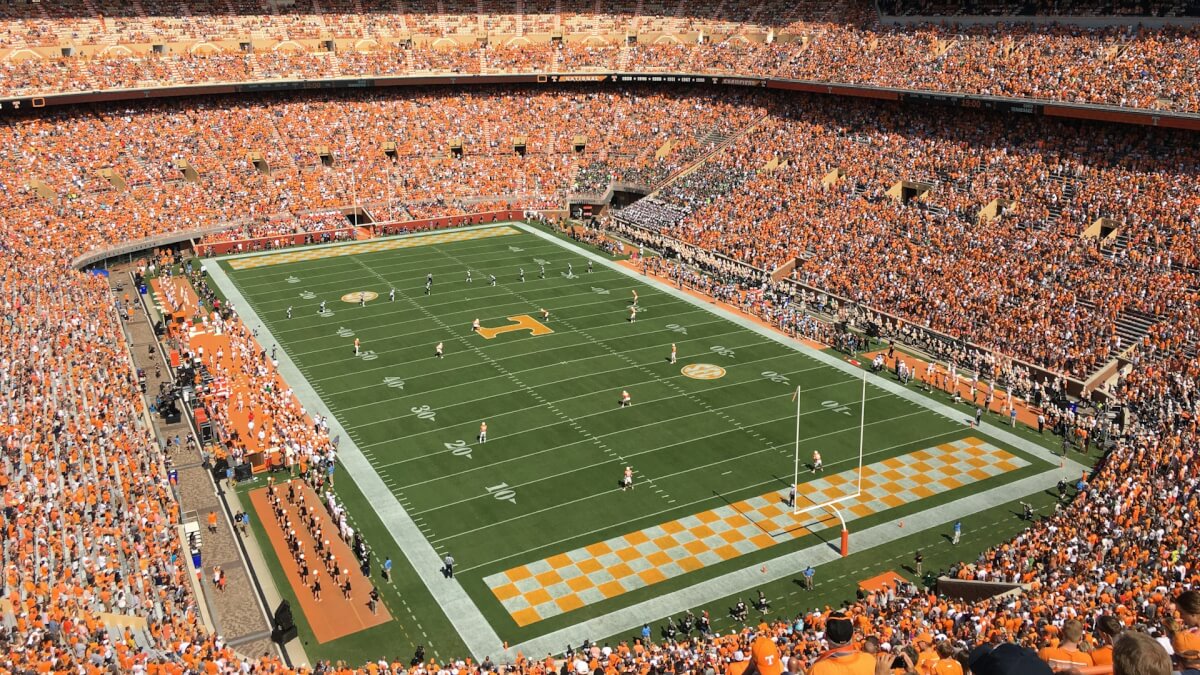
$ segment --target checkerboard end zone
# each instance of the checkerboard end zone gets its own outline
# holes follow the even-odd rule
[[[524,626],[781,543],[837,524],[834,515],[812,513],[795,515],[786,503],[787,493],[784,489],[685,517],[516,567],[484,578],[485,583],[519,626]],[[863,466],[862,495],[841,504],[846,521],[852,521],[1027,466],[1028,462],[973,436]],[[801,484],[798,496],[799,505],[820,504],[851,494],[859,475],[850,469]]]

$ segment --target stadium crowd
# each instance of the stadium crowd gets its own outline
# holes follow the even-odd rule
[[[1128,346],[1131,365],[1110,390],[1132,416],[1108,436],[1105,456],[1077,492],[1021,535],[948,572],[964,578],[1019,580],[1029,586],[1024,596],[967,603],[908,586],[851,600],[844,609],[855,628],[844,642],[894,653],[913,647],[916,667],[967,657],[977,645],[1014,642],[1084,666],[1102,659],[1118,630],[1145,631],[1171,646],[1180,668],[1197,668],[1200,623],[1195,516],[1200,498],[1195,296],[1195,145],[1167,131],[1072,126],[985,116],[931,119],[884,105],[852,108],[820,100],[627,90],[580,94],[508,91],[432,93],[420,97],[279,95],[261,99],[127,105],[16,117],[0,125],[0,185],[8,197],[0,208],[0,277],[4,290],[0,367],[0,485],[5,501],[0,668],[13,672],[285,672],[271,656],[245,659],[201,628],[175,528],[181,519],[164,466],[166,452],[147,427],[121,324],[131,300],[114,297],[101,277],[66,270],[77,256],[115,243],[208,226],[234,212],[256,219],[291,212],[283,227],[325,227],[327,218],[295,215],[338,207],[360,195],[393,194],[418,213],[464,207],[452,197],[486,197],[526,189],[545,199],[569,189],[570,170],[585,160],[659,181],[731,138],[708,164],[659,193],[688,215],[645,236],[708,270],[677,267],[695,285],[732,301],[776,266],[800,258],[792,280],[902,316],[915,325],[939,327],[1051,368],[1079,374],[1118,348],[1112,323],[1131,307],[1159,317],[1144,341]],[[830,629],[831,607],[720,636],[674,629],[673,640],[633,638],[610,649],[592,644],[567,663],[574,672],[740,672],[756,632],[771,635],[792,674],[830,648],[843,649],[844,628]],[[248,381],[246,405],[273,421],[232,446],[298,448],[298,456],[329,456],[330,446],[274,376],[262,346],[230,315],[221,330],[233,339],[228,370]],[[465,661],[440,664],[422,661],[305,668],[323,672],[482,673],[496,667]],[[116,639],[104,626],[105,613],[145,617],[147,632]],[[1122,224],[1119,246],[1079,237],[1100,216]],[[977,209],[997,197],[1016,201],[999,219],[980,223]],[[899,182],[912,179],[934,187],[925,197],[886,194]],[[519,673],[545,673],[560,666],[521,658],[511,665]],[[383,144],[401,127],[396,154],[412,160],[391,165]],[[463,160],[444,157],[450,138],[461,138]],[[579,129],[593,129],[582,154],[574,148]],[[257,169],[246,153],[259,152],[271,173]],[[513,136],[527,136],[526,156],[515,152]],[[748,264],[760,269],[745,279],[730,278]],[[223,414],[242,414],[234,394]],[[197,170],[200,181],[189,180],[179,161]],[[312,147],[328,146],[332,166]]]
[[[1082,378],[1133,345],[1132,316],[1154,316],[1147,347],[1156,352],[1193,348],[1196,332],[1195,220],[1200,188],[1191,178],[1198,161],[1184,137],[1113,128],[1108,146],[1087,147],[1084,130],[1063,126],[1053,139],[1035,132],[1036,122],[1005,120],[1003,130],[969,114],[936,119],[873,105],[849,109],[806,102],[773,107],[771,120],[756,127],[703,166],[616,214],[616,218],[770,273],[795,261],[790,279],[903,318],[910,322]],[[1101,219],[1115,224],[1111,237],[1091,231]],[[1144,160],[1150,156],[1172,158],[1166,165]]]
[[[278,8],[258,16],[228,15],[204,5],[186,19],[157,15],[149,8],[112,20],[91,18],[84,3],[66,3],[49,17],[38,3],[10,5],[0,16],[0,50],[13,52],[0,63],[0,93],[15,95],[286,78],[389,76],[441,72],[461,74],[614,70],[756,75],[1200,113],[1200,77],[1191,65],[1200,60],[1200,34],[1195,26],[1155,28],[1132,23],[1084,28],[1069,25],[1008,22],[960,25],[945,20],[899,27],[880,21],[870,3],[792,3],[764,0],[747,11],[722,15],[701,3],[684,2],[670,10],[648,5],[641,15],[600,4],[554,16],[553,6],[480,27],[473,6],[469,14],[442,13],[436,22],[392,8],[378,7],[370,26],[351,11]],[[245,34],[274,42],[273,46],[242,52],[217,45],[220,40],[244,40]],[[36,54],[30,47],[58,47],[64,39],[87,49],[68,56]],[[481,47],[472,33],[468,44],[452,40],[480,30],[509,30]],[[618,45],[626,32],[650,34],[650,40]],[[542,32],[536,41],[524,36],[525,24]],[[329,39],[346,43],[334,52],[326,49]],[[148,45],[183,44],[156,53]],[[556,29],[565,32],[565,40],[549,40]],[[110,49],[113,44],[137,45],[136,49]],[[426,39],[413,42],[413,28],[421,33]]]

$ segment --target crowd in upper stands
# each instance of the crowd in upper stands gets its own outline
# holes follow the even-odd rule
[[[572,185],[572,173],[593,166],[605,187],[614,178],[651,186],[714,147],[718,140],[765,111],[749,93],[733,97],[685,90],[624,97],[618,90],[573,96],[524,89],[450,96],[437,91],[413,97],[347,95],[321,99],[293,94],[258,100],[181,101],[127,108],[115,107],[77,115],[31,115],[0,130],[10,157],[5,187],[48,217],[96,221],[89,229],[123,228],[134,239],[152,234],[167,213],[174,229],[189,231],[228,225],[227,232],[207,235],[205,243],[347,229],[353,222],[341,210],[356,203],[377,221],[444,216],[502,208],[560,204]],[[655,119],[665,110],[671,118]]]
[[[1130,423],[1111,434],[1106,456],[1072,498],[1016,538],[949,572],[960,577],[1017,580],[1030,585],[1024,596],[968,603],[903,586],[847,603],[857,643],[894,651],[911,644],[925,660],[963,658],[974,645],[1012,641],[1082,664],[1099,661],[1116,628],[1149,631],[1171,645],[1181,666],[1195,667],[1200,614],[1195,557],[1200,486],[1195,237],[1200,204],[1194,139],[1162,130],[1070,125],[983,115],[930,118],[885,105],[853,107],[820,99],[629,89],[574,93],[520,90],[432,92],[419,96],[286,94],[262,98],[127,104],[8,118],[0,128],[0,275],[4,353],[0,360],[0,488],[5,502],[0,670],[49,672],[211,672],[283,669],[269,656],[246,661],[200,627],[176,528],[181,518],[163,467],[177,443],[159,444],[145,424],[120,322],[132,311],[129,297],[114,297],[102,278],[67,270],[77,256],[118,242],[206,227],[235,217],[246,235],[328,226],[330,209],[387,196],[394,213],[439,213],[525,192],[544,202],[573,189],[575,172],[586,165],[591,187],[622,176],[661,187],[653,199],[684,216],[656,228],[660,244],[695,245],[715,274],[749,263],[765,272],[799,258],[792,280],[1069,374],[1082,374],[1122,350],[1132,365],[1108,389],[1131,412]],[[587,649],[576,672],[702,672],[742,661],[755,630],[773,635],[792,672],[835,642],[827,628],[832,608],[819,608],[729,636],[684,635]],[[1156,317],[1143,341],[1118,345],[1115,325],[1131,309]],[[114,640],[98,616],[108,612],[146,617],[147,634]],[[482,664],[411,664],[364,664],[362,671],[482,672]],[[1110,242],[1080,236],[1102,217],[1121,225]],[[294,445],[305,425],[293,418],[267,431]],[[997,198],[1014,201],[997,219],[982,219],[978,211]],[[744,288],[720,279],[703,282],[730,298]],[[521,660],[517,672],[545,673],[546,662]],[[679,174],[710,151],[707,164]]]
[[[1056,24],[1000,23],[965,25],[944,22],[897,26],[880,21],[870,3],[788,3],[772,0],[714,8],[687,0],[678,4],[647,3],[642,11],[591,2],[582,7],[527,6],[520,15],[493,8],[505,19],[480,23],[474,5],[468,14],[412,14],[383,5],[360,17],[351,8],[322,2],[323,12],[305,3],[264,6],[263,15],[228,14],[196,1],[191,16],[179,17],[174,9],[144,2],[142,12],[113,7],[114,16],[93,16],[83,7],[68,3],[51,14],[41,3],[9,5],[0,15],[0,55],[0,94],[14,95],[285,78],[304,79],[430,73],[566,72],[589,69],[743,74],[1200,113],[1200,75],[1192,65],[1200,60],[1200,28],[1127,25],[1084,28]],[[46,56],[28,47],[57,47],[65,42],[79,46],[78,54]],[[497,37],[483,46],[474,40],[481,30]],[[243,51],[229,41],[253,45],[256,39],[261,47]],[[645,37],[632,45],[624,42],[626,32]],[[114,44],[138,45],[135,50],[109,48]],[[168,45],[160,53],[148,49],[151,44]],[[328,40],[339,41],[336,50],[326,50]]]
[[[1064,126],[1051,138],[1037,133],[1029,119],[1004,119],[1000,128],[971,115],[936,119],[878,106],[843,107],[807,101],[780,105],[773,116],[697,169],[617,214],[618,218],[769,272],[795,261],[791,279],[932,329],[1082,378],[1131,346],[1135,335],[1121,329],[1135,316],[1155,316],[1146,348],[1165,352],[1191,348],[1196,338],[1197,267],[1194,261],[1200,187],[1191,177],[1199,161],[1186,137],[1114,128],[1102,146],[1088,147],[1087,129]],[[1111,237],[1091,236],[1101,218],[1122,224]],[[1156,165],[1149,157],[1171,157],[1170,164]]]

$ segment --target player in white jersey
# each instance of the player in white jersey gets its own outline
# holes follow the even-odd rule
[[[633,489],[633,475],[632,468],[627,466],[625,469],[622,480],[622,491]]]
[[[812,472],[815,473],[823,470],[823,462],[821,456],[819,452],[814,450],[812,456]]]
[[[677,359],[677,349],[675,343],[672,342],[669,362],[672,364],[675,364]]]

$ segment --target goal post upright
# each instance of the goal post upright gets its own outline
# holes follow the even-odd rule
[[[866,393],[867,383],[867,372],[864,368],[862,371],[862,390],[860,408],[860,431],[859,438],[858,469],[856,494],[860,495],[862,491],[864,448],[865,418]]]
[[[794,397],[796,404],[795,440],[794,457],[794,469],[793,482],[791,487],[792,495],[792,506],[794,515],[798,514],[797,508],[799,493],[798,478],[800,461],[799,456],[800,412],[800,400],[801,386],[797,385]]]
[[[857,472],[856,489],[853,494],[847,495],[818,504],[813,504],[803,508],[799,507],[799,481],[800,401],[801,387],[797,385],[794,397],[796,404],[795,443],[794,454],[794,470],[792,488],[795,497],[792,502],[793,516],[797,516],[811,511],[824,510],[837,517],[841,525],[841,555],[846,556],[849,552],[849,531],[844,517],[837,505],[843,502],[860,497],[862,493],[863,465],[865,454],[865,417],[867,378],[867,371],[863,370],[861,392]]]

